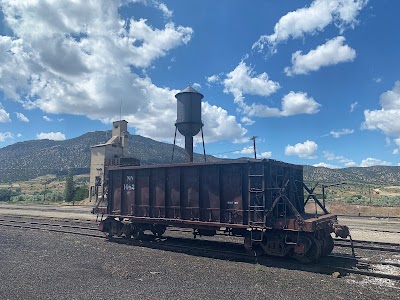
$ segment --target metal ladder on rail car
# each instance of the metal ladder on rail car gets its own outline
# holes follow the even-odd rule
[[[249,166],[248,183],[249,190],[248,197],[248,215],[249,219],[248,223],[250,228],[257,227],[264,228],[266,223],[265,204],[265,181],[264,166],[265,165],[261,164],[262,170],[259,174],[255,174],[254,170]],[[262,231],[258,230],[251,230],[251,241],[262,241]],[[256,167],[255,163],[253,166]]]

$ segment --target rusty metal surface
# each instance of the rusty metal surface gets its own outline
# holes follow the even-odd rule
[[[295,218],[289,219],[279,219],[274,222],[272,227],[275,229],[293,230],[297,231],[314,232],[321,229],[324,229],[329,231],[333,224],[337,219],[336,215],[330,214],[322,215],[318,217],[314,217],[313,215],[307,214],[302,214],[304,222],[298,222]]]
[[[230,228],[237,229],[247,229],[249,225],[243,224],[226,224],[218,222],[210,222],[190,220],[178,219],[162,218],[140,217],[131,216],[125,215],[114,215],[115,217],[133,221],[137,223],[146,223],[163,224],[171,226],[181,227],[196,228],[213,229],[218,230],[226,226]],[[331,214],[323,216],[317,219],[313,218],[308,219],[305,217],[303,226],[299,227],[295,219],[284,219],[276,220],[273,227],[263,227],[266,229],[280,229],[289,231],[293,231],[314,232],[320,229],[325,229],[329,230],[331,227],[328,225],[336,220],[336,216]]]
[[[303,171],[301,166],[289,164],[272,160],[250,160],[244,161],[146,166],[110,167],[109,172],[108,213],[112,215],[133,216],[131,217],[195,221],[211,223],[246,225],[252,224],[270,226],[269,222],[280,218],[283,213],[288,217],[295,212],[299,214],[304,212],[304,198],[302,186]],[[282,195],[291,201],[288,205],[278,199]],[[269,211],[268,222],[263,221]],[[262,209],[252,209],[255,207],[262,207]]]

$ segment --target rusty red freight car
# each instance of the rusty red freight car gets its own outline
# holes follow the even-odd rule
[[[336,216],[329,213],[303,183],[303,167],[274,160],[240,160],[212,163],[202,163],[142,166],[113,166],[108,168],[107,218],[100,223],[99,229],[111,236],[122,236],[139,239],[145,230],[151,230],[155,236],[161,236],[168,226],[192,228],[194,235],[206,235],[211,236],[222,230],[230,234],[244,237],[245,248],[250,249],[255,246],[260,247],[269,255],[294,257],[300,261],[311,262],[331,252],[333,248],[332,232],[346,238],[348,234],[348,227],[338,225]],[[325,213],[318,215],[305,213],[305,203],[312,197]],[[305,202],[304,191],[310,192]]]

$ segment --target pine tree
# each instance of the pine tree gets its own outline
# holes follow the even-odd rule
[[[66,184],[64,192],[64,198],[66,202],[70,202],[74,200],[74,194],[75,190],[73,177],[73,173],[70,171],[67,176],[66,180]]]

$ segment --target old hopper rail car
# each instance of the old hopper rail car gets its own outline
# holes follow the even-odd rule
[[[328,213],[319,201],[303,183],[303,167],[274,160],[240,160],[227,162],[181,164],[146,166],[112,166],[108,168],[106,218],[99,225],[99,229],[111,236],[122,236],[139,239],[145,230],[151,230],[155,236],[161,236],[168,226],[192,228],[194,235],[202,235],[213,236],[218,231],[222,230],[232,235],[244,237],[244,246],[249,250],[255,247],[262,249],[267,255],[282,256],[290,256],[304,262],[312,262],[331,252],[334,246],[331,233],[346,238],[349,233],[348,227],[339,225],[336,216]],[[305,213],[305,203],[312,197],[325,213],[317,215]],[[309,193],[305,200],[304,191]]]

